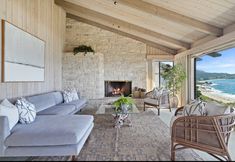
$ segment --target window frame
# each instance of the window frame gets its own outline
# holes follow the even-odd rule
[[[158,61],[159,63],[159,87],[161,87],[161,63],[164,62],[171,62],[173,67],[174,67],[174,61]]]

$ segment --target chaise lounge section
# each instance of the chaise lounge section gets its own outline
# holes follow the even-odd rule
[[[10,131],[9,125],[8,118],[4,116],[0,116],[0,156],[10,157],[11,156],[74,156],[78,155],[84,144],[86,140],[90,134],[94,125],[93,120],[94,120],[93,116],[89,115],[72,115],[86,106],[87,101],[85,99],[81,99],[74,101],[70,103],[63,103],[63,97],[62,92],[51,92],[49,93],[26,97],[26,99],[35,105],[37,112],[37,116],[34,122],[29,124],[18,124]]]

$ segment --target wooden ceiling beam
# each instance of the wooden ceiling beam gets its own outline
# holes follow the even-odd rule
[[[116,33],[123,36],[128,37],[135,40],[142,42],[149,45],[149,46],[165,51],[167,53],[174,55],[177,53],[176,50],[171,49],[167,47],[160,45],[154,42],[152,42],[148,40],[144,39],[134,35],[129,34],[131,33],[126,33],[121,31],[114,28],[109,27],[102,24],[100,24],[96,22],[89,20],[83,18],[69,13],[67,13],[67,17],[73,19],[77,20],[77,21],[85,23],[90,25],[95,26],[102,29]]]
[[[190,44],[168,37],[159,33],[154,32],[146,29],[114,18],[97,12],[78,5],[76,5],[72,3],[61,0],[56,0],[55,2],[66,10],[66,12],[88,20],[90,20],[99,24],[102,24],[111,28],[113,28],[120,31],[134,35],[140,38],[142,38],[151,42],[165,46],[175,50],[182,49],[188,49],[190,48]]]
[[[89,11],[90,13],[93,12],[94,16],[97,17],[99,16],[104,17],[106,16],[106,19],[110,19],[108,20],[117,24],[130,28],[147,35],[150,36],[155,39],[155,41],[162,45],[167,46],[173,49],[179,50],[180,49],[188,49],[190,48],[190,44],[162,34],[163,33],[157,33],[159,32],[153,30],[156,28],[152,27],[150,30],[150,27],[148,28],[143,27],[144,24],[145,27],[145,23],[141,21],[142,25],[139,25],[136,21],[130,22],[126,19],[121,19],[122,16],[122,18],[126,18],[128,17],[120,13],[119,14],[110,12],[107,12],[106,8],[102,8],[108,6],[103,6],[96,1],[82,0],[77,1],[69,0],[55,0],[55,2],[59,5],[63,7],[67,6],[67,9],[72,9],[77,11],[79,10],[83,10],[83,12]],[[100,6],[96,6],[96,3],[100,4],[98,5]],[[95,4],[91,5],[89,5],[93,3]],[[119,18],[118,14],[119,15],[121,16]],[[109,4],[110,6],[110,1]],[[117,17],[114,16],[116,15]]]
[[[173,11],[154,5],[156,4],[151,4],[147,2],[145,2],[141,0],[137,0],[133,2],[133,0],[116,0],[116,5],[126,5],[126,6],[134,8],[147,13],[152,14],[150,15],[161,17],[168,20],[184,25],[186,25],[195,29],[196,30],[206,33],[211,35],[220,36],[223,34],[223,29],[219,28],[214,26],[200,21],[184,15],[179,14]]]
[[[147,60],[164,60],[171,61],[169,60],[173,61],[174,59],[174,55],[159,54],[157,55],[149,54],[148,56],[147,54],[147,58],[146,56]]]
[[[66,8],[67,13],[68,12],[72,11],[72,12],[79,11],[79,13],[77,12],[76,15],[83,18],[92,20],[101,24],[104,23],[110,27],[117,28],[123,32],[132,33],[132,35],[136,34],[136,35],[144,38],[151,41],[177,50],[180,49],[188,49],[190,48],[190,44],[175,39],[164,35],[160,33],[157,33],[135,25],[129,23],[112,17],[105,15],[78,5],[68,2],[61,0],[55,1],[55,2],[64,8]]]

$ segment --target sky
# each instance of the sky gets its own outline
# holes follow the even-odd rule
[[[223,73],[235,74],[235,48],[231,48],[226,50],[217,52],[223,55],[215,58],[210,56],[205,55],[201,57],[202,61],[197,61],[197,70],[202,70],[206,72],[210,72]]]

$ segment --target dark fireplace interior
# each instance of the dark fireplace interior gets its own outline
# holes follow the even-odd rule
[[[105,81],[105,97],[112,97],[121,96],[123,94],[125,96],[129,96],[132,92],[132,82],[130,81]]]

